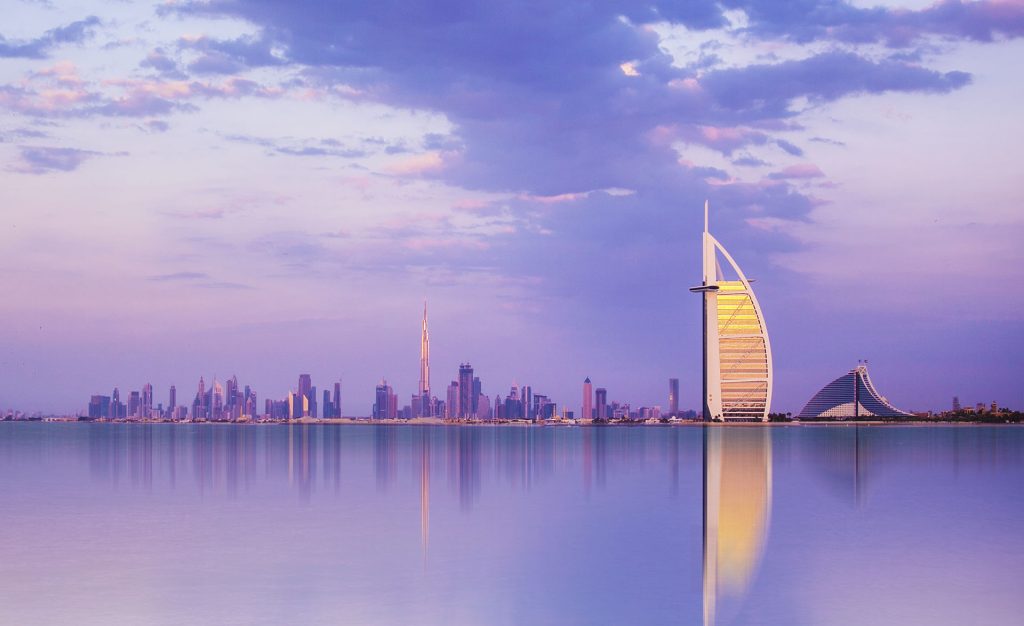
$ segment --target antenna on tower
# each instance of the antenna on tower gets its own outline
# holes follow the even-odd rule
[[[707,233],[709,229],[709,220],[708,216],[709,212],[709,202],[706,198],[704,208],[704,232]]]

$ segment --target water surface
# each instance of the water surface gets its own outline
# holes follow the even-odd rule
[[[596,428],[0,423],[0,623],[7,624],[525,624],[1013,624],[1023,612],[1024,429],[1012,427],[622,427]]]

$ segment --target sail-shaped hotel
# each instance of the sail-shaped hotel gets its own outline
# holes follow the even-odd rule
[[[703,369],[704,391],[703,415],[705,421],[767,421],[771,402],[773,373],[770,342],[761,309],[749,281],[726,249],[710,233],[708,227],[708,205],[705,201],[703,243],[703,283],[689,290],[703,295]],[[735,278],[727,278],[719,261],[723,257]]]

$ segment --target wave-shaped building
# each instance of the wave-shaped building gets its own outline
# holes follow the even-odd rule
[[[812,397],[797,417],[801,419],[815,419],[824,418],[837,419],[870,417],[893,418],[908,418],[914,415],[896,408],[883,396],[877,391],[869,377],[866,364],[860,363],[857,367],[828,384]]]
[[[708,206],[705,202],[705,226],[703,236],[703,283],[689,290],[703,295],[703,357],[704,401],[703,412],[705,421],[767,421],[772,392],[772,366],[771,349],[764,318],[750,282],[729,253],[708,231]],[[719,259],[720,254],[736,277],[727,278]]]

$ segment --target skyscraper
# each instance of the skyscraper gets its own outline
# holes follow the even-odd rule
[[[334,383],[334,394],[332,404],[333,409],[334,417],[340,418],[342,416],[341,409],[341,384],[340,380]]]
[[[459,385],[458,381],[451,381],[447,389],[445,412],[446,419],[456,419],[459,415]]]
[[[152,417],[151,416],[153,405],[153,388],[150,383],[146,383],[142,388],[141,417],[146,418]]]
[[[140,393],[137,391],[131,391],[129,396],[128,409],[128,416],[137,418],[140,417],[141,411],[141,404]]]
[[[222,384],[218,381],[215,375],[213,382],[211,409],[212,419],[217,420],[223,419],[224,397],[224,389]]]
[[[474,417],[473,406],[473,367],[468,363],[462,363],[459,368],[458,391],[458,407],[457,416],[461,419],[469,419]]]
[[[422,325],[421,342],[420,373],[418,391],[419,399],[419,410],[418,414],[422,416],[431,416],[432,410],[430,399],[430,373],[429,360],[430,356],[427,311],[427,304],[424,300],[424,305]]]
[[[387,384],[386,380],[382,378],[381,382],[377,385],[375,394],[376,400],[374,406],[373,417],[376,419],[388,419],[392,417],[396,414],[396,410],[392,405],[394,394],[392,388]]]
[[[671,417],[678,417],[679,409],[679,378],[669,378],[669,413]]]
[[[583,383],[583,402],[581,414],[581,419],[586,420],[591,420],[593,417],[593,393],[591,380],[588,376]]]
[[[689,290],[703,295],[703,412],[705,421],[767,421],[771,402],[773,373],[770,343],[762,312],[750,283],[729,253],[708,231],[708,205],[706,201],[703,240],[703,280],[701,285]],[[719,252],[737,278],[726,280],[719,260]]]
[[[173,385],[171,385],[169,391],[168,414],[170,416],[173,418],[175,412],[176,406],[176,387]]]
[[[598,388],[595,390],[596,408],[596,419],[608,419],[607,410],[607,392],[605,388]]]
[[[309,374],[301,374],[299,378],[298,389],[298,395],[304,400],[300,400],[302,407],[301,416],[309,416],[311,408],[315,406],[315,398],[311,394],[316,393],[311,383],[311,378]]]
[[[205,382],[203,377],[201,376],[198,386],[196,401],[194,402],[193,413],[193,418],[208,418],[207,411],[205,388]]]

